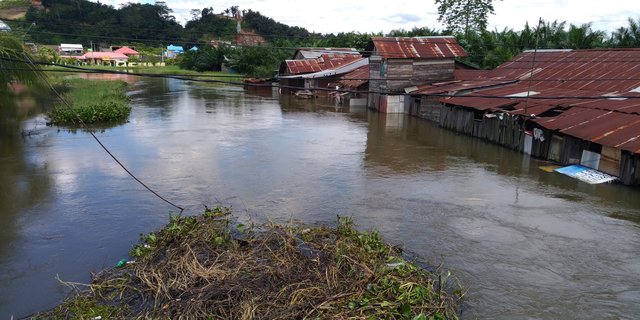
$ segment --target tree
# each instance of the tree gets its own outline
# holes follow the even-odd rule
[[[470,31],[479,31],[486,30],[488,15],[494,13],[493,0],[434,0],[438,7],[438,21],[445,23],[447,30],[453,33],[459,33],[464,32],[465,37],[468,37]]]
[[[18,39],[0,32],[0,93],[7,90],[8,86],[7,85],[14,82],[19,82],[25,84],[33,84],[39,82],[37,78],[41,75],[36,71],[34,66],[28,62],[31,58],[27,50]]]
[[[636,21],[632,18],[628,18],[629,27],[621,27],[612,33],[609,43],[612,47],[627,48],[640,47],[640,18]]]

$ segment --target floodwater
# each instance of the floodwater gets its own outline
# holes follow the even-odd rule
[[[562,175],[539,170],[544,163],[506,149],[445,130],[424,120],[285,97],[270,92],[252,93],[233,87],[207,86],[177,80],[139,79],[133,83],[131,122],[97,132],[97,136],[134,174],[167,199],[186,208],[185,214],[199,214],[205,205],[232,205],[241,220],[288,222],[293,219],[311,223],[334,223],[337,214],[352,216],[361,230],[378,229],[385,239],[453,273],[467,291],[462,317],[468,319],[580,319],[589,318],[628,319],[640,317],[640,190],[615,184],[592,186]],[[55,306],[70,290],[57,280],[87,283],[91,272],[114,266],[138,239],[139,234],[159,229],[176,209],[152,195],[133,180],[84,132],[45,126],[43,116],[29,116],[23,121],[2,121],[0,151],[0,319],[23,316]]]

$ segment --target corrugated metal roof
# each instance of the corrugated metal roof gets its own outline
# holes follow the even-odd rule
[[[355,89],[368,82],[367,78],[368,79],[370,75],[370,69],[368,64],[361,67],[344,75],[340,83],[346,88]]]
[[[488,80],[479,80],[477,81],[453,81],[441,83],[435,83],[427,85],[418,86],[416,90],[411,92],[411,94],[426,95],[430,94],[449,93],[453,93],[461,91],[470,90],[476,90],[484,88],[499,86],[504,84],[513,83],[513,80],[494,81]]]
[[[302,48],[298,49],[294,55],[294,58],[299,55],[303,59],[314,59],[318,58],[323,54],[342,54],[361,55],[355,48],[323,48],[311,47],[309,48]]]
[[[312,73],[330,69],[334,69],[340,66],[348,64],[361,58],[361,55],[343,54],[322,54],[319,58],[315,59],[291,60],[284,60],[287,68],[286,75],[294,75]]]
[[[465,81],[470,87],[483,85],[488,81],[498,82],[508,80],[518,80],[518,83],[504,84],[495,88],[479,88],[471,94],[441,99],[441,102],[482,110],[504,111],[514,114],[541,114],[552,109],[564,110],[560,115],[533,119],[535,123],[549,130],[555,130],[574,137],[637,153],[640,152],[640,98],[631,98],[640,96],[640,49],[597,49],[595,50],[544,50],[536,52],[535,63],[532,51],[523,53],[477,80]],[[458,91],[456,87],[451,87],[449,93]],[[424,94],[433,93],[433,90],[424,90]],[[510,112],[503,109],[509,106]],[[530,90],[529,100],[526,94]]]
[[[486,78],[491,71],[489,70],[483,70],[463,69],[454,69],[453,75],[456,80],[476,80]]]
[[[423,58],[427,59],[440,58],[450,58],[463,57],[468,55],[466,51],[459,45],[454,37],[448,37],[444,36],[442,37],[372,37],[371,39],[376,54],[385,58]]]
[[[484,97],[470,97],[461,96],[457,97],[443,98],[439,102],[450,104],[468,107],[483,111],[486,110],[498,110],[503,107],[512,106],[518,103],[518,101],[514,100],[498,98]]]
[[[612,111],[575,107],[570,109],[558,116],[550,118],[540,118],[532,120],[545,128],[552,130],[557,130],[565,134],[585,140],[599,143],[605,146],[615,147],[634,152],[640,152],[640,141],[636,141],[640,135],[640,115],[623,113]]]
[[[640,122],[632,122],[623,127],[621,127],[614,131],[607,134],[594,139],[594,141],[603,145],[620,148],[626,150],[636,153],[640,153]]]
[[[369,63],[369,58],[357,58],[359,59],[349,61],[343,64],[339,62],[335,67],[331,67],[317,72],[294,75],[285,76],[281,76],[281,78],[309,78],[307,79],[315,78],[319,78],[337,75],[346,73],[357,69],[358,68],[366,66],[368,67]]]
[[[557,105],[542,102],[531,101],[527,102],[521,102],[514,106],[514,110],[508,111],[510,114],[523,115],[528,115],[526,116],[535,115],[539,115],[558,107]]]
[[[533,66],[533,81],[538,84],[549,87],[559,87],[567,89],[596,91],[606,93],[615,92],[619,94],[625,94],[640,86],[640,49],[595,49],[591,50],[562,50],[540,51],[535,53],[535,64],[533,51],[522,52],[512,60],[501,65],[489,73],[487,77],[528,80]]]

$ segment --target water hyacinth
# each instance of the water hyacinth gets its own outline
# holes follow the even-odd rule
[[[69,104],[62,101],[56,104],[54,108],[48,115],[51,124],[62,125],[99,124],[124,122],[129,116],[131,109],[129,104],[130,100],[126,93],[126,82],[117,80],[109,80],[65,79],[63,85],[66,91],[63,95],[64,100]]]
[[[140,242],[130,250],[130,259],[121,261],[113,268],[94,274],[92,283],[87,285],[64,283],[81,290],[57,307],[31,318],[126,319],[419,319],[457,319],[460,302],[464,294],[457,285],[453,290],[444,289],[450,275],[427,271],[411,261],[405,259],[400,248],[385,243],[377,232],[364,232],[356,230],[350,218],[340,217],[336,227],[296,225],[246,225],[232,222],[231,209],[218,206],[206,209],[201,216],[171,215],[169,223],[159,231],[141,235]]]

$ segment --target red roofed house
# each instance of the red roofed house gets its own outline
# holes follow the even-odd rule
[[[98,64],[115,66],[119,66],[126,65],[128,61],[128,57],[122,53],[114,52],[87,52],[82,56],[78,58],[90,64]]]
[[[133,57],[138,58],[139,56],[139,52],[133,49],[126,46],[124,46],[112,52],[114,52],[123,54],[129,57]]]
[[[467,56],[466,52],[457,42],[454,37],[446,36],[438,36],[436,37],[373,37],[367,47],[366,51],[370,57],[370,77],[369,90],[375,92],[369,94],[369,107],[384,113],[406,113],[408,109],[408,98],[405,102],[405,88],[427,83],[454,79],[453,73],[456,66],[455,58]]]

